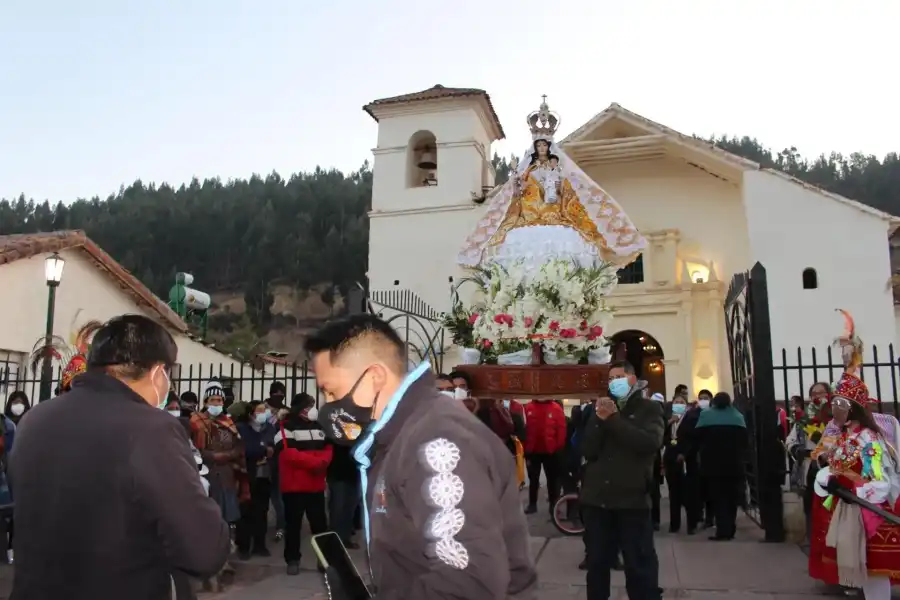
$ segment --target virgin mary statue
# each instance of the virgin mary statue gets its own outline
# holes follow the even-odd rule
[[[560,123],[558,115],[549,111],[545,96],[538,111],[531,113],[527,119],[532,135],[532,145],[524,154],[523,159],[514,165],[510,178],[493,197],[484,216],[470,235],[458,257],[458,263],[468,268],[493,262],[506,266],[519,263],[528,271],[535,271],[552,259],[567,259],[587,268],[604,262],[623,267],[633,261],[646,246],[646,241],[616,201],[585,174],[555,143],[554,136]]]

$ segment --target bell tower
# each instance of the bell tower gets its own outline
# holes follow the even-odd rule
[[[378,123],[377,147],[373,151],[373,184],[369,244],[369,284],[372,291],[410,290],[438,312],[446,310],[449,300],[448,279],[459,274],[454,259],[469,232],[483,213],[483,205],[478,202],[494,184],[491,144],[505,135],[487,92],[477,89],[436,86],[427,90],[373,101],[362,108]]]

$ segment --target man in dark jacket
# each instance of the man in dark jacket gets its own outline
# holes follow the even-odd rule
[[[440,398],[434,376],[425,363],[409,374],[407,348],[389,324],[367,313],[332,322],[306,340],[306,350],[313,358],[317,380],[329,401],[319,409],[319,420],[329,437],[339,444],[356,443],[353,456],[366,466],[370,451],[374,452],[371,466],[362,479],[368,511],[366,526],[376,598],[383,600],[457,599],[488,600],[532,597],[536,588],[536,573],[530,552],[527,525],[520,506],[513,458],[499,438],[488,433],[481,422],[460,403]]]
[[[230,550],[229,530],[215,501],[206,496],[184,428],[163,409],[170,386],[168,370],[176,361],[177,347],[169,332],[144,316],[128,315],[112,319],[97,332],[87,362],[87,372],[76,377],[70,392],[35,406],[21,423],[8,471],[17,502],[15,516],[16,569],[11,598],[15,600],[41,600],[168,599],[185,574],[203,578],[216,574],[224,564]]]
[[[610,596],[610,573],[620,549],[623,555],[628,596],[632,600],[659,600],[662,594],[658,586],[658,561],[654,546],[652,522],[650,516],[650,487],[653,483],[652,468],[663,439],[663,416],[660,404],[644,396],[645,382],[637,383],[633,366],[624,361],[611,364],[609,371],[609,391],[616,400],[605,398],[598,400],[583,435],[582,450],[586,463],[581,495],[581,502],[588,546],[587,600],[608,600]]]

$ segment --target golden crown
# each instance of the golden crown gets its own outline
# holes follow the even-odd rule
[[[543,94],[541,103],[538,110],[528,115],[527,122],[530,128],[533,140],[544,139],[542,140],[553,141],[553,137],[560,124],[561,120],[558,114],[550,111],[546,101],[547,96]]]

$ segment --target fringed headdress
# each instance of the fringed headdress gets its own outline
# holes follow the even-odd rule
[[[844,316],[845,329],[844,334],[833,343],[840,348],[845,370],[840,379],[834,384],[833,395],[844,398],[864,407],[870,402],[869,391],[865,383],[856,375],[862,364],[863,343],[856,333],[854,320],[848,312],[842,309],[835,309]]]
[[[57,361],[59,365],[64,366],[60,384],[61,392],[69,391],[73,378],[85,371],[87,366],[86,360],[92,337],[102,326],[102,322],[92,319],[73,332],[68,343],[60,336],[52,336],[48,345],[45,338],[39,339],[32,351],[30,358],[30,366],[33,372],[37,375],[45,360]]]

